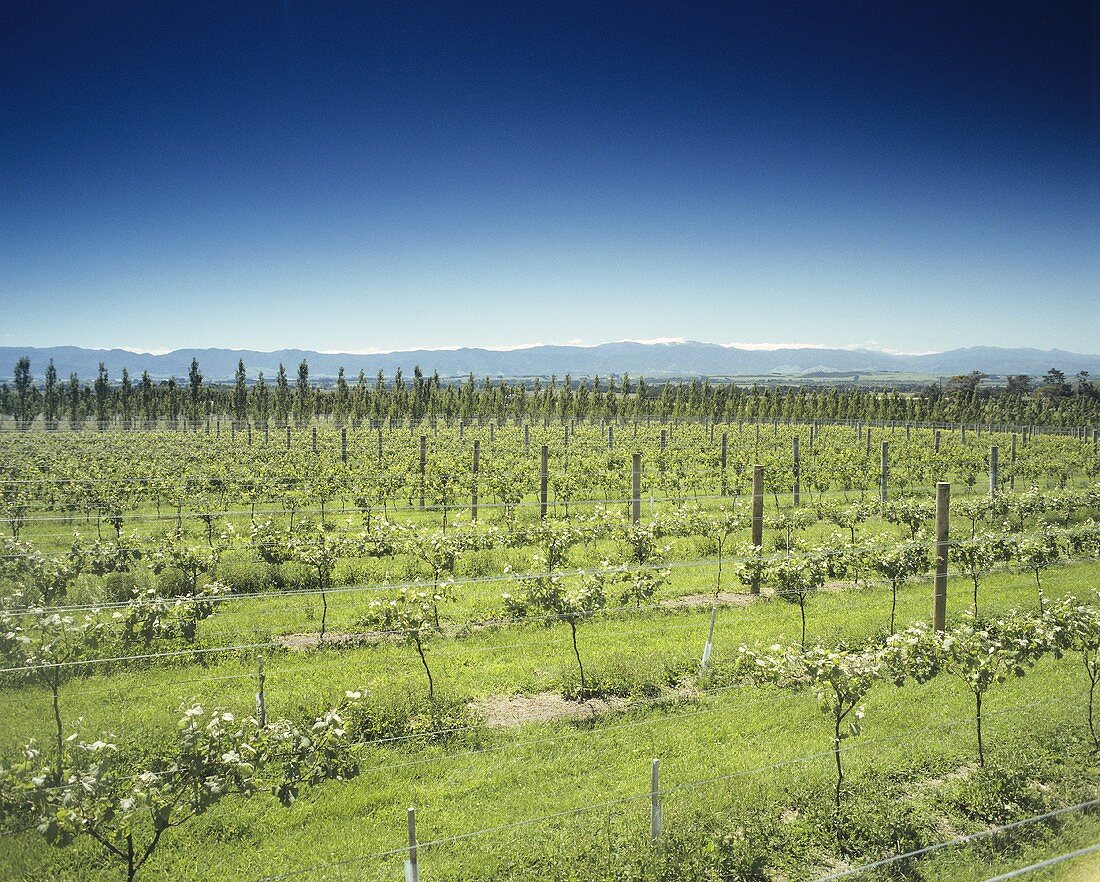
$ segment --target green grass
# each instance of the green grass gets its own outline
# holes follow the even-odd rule
[[[799,608],[777,599],[719,611],[713,673],[707,695],[670,697],[671,684],[693,682],[709,619],[709,608],[607,612],[580,626],[581,651],[595,680],[632,701],[625,710],[588,722],[533,723],[509,730],[478,729],[442,743],[409,742],[362,748],[362,774],[352,781],[324,783],[286,810],[270,796],[229,800],[174,833],[141,876],[147,879],[248,879],[403,846],[406,806],[417,806],[420,838],[425,841],[647,792],[651,758],[661,758],[668,845],[663,858],[647,846],[648,802],[643,799],[422,850],[422,879],[627,879],[633,866],[641,878],[673,879],[712,858],[752,860],[757,840],[772,872],[805,880],[833,865],[835,842],[826,834],[833,772],[830,755],[788,762],[829,750],[829,726],[812,697],[735,684],[736,646],[797,640]],[[1100,780],[1084,741],[1083,674],[1076,658],[1047,659],[1025,677],[995,688],[986,704],[990,771],[976,773],[971,701],[961,684],[943,676],[924,686],[877,687],[868,698],[864,731],[845,754],[860,861],[891,852],[908,839],[934,841],[983,826],[965,807],[971,801],[998,802],[985,792],[1026,795],[1044,808],[1074,801]],[[137,669],[129,667],[72,679],[63,690],[64,715],[90,737],[111,731],[121,744],[152,751],[171,737],[182,706],[193,701],[246,713],[253,707],[255,651],[247,651]],[[430,642],[429,656],[442,695],[455,702],[480,696],[569,690],[577,683],[567,626],[522,624],[462,631],[455,624],[496,608],[500,585],[476,585],[446,611],[446,635]],[[294,653],[265,650],[269,715],[306,715],[337,702],[347,688],[366,688],[379,715],[407,705],[426,688],[416,653],[400,643],[386,642],[360,648]],[[318,624],[316,596],[227,602],[200,630],[203,644],[266,642],[272,634],[307,632]],[[89,841],[58,851],[28,832],[1,840],[0,878],[112,880],[121,876]],[[809,637],[828,643],[881,636],[889,619],[889,591],[879,587],[822,593],[808,601]],[[979,880],[1031,853],[1050,855],[1077,829],[1069,823],[1016,850],[1005,842],[988,855],[973,847],[932,859],[928,878]],[[29,737],[49,735],[49,693],[27,686],[1,692],[0,743],[7,756]],[[1034,585],[1027,575],[1003,573],[982,582],[986,614],[1035,605]],[[1088,564],[1052,570],[1044,577],[1048,595],[1091,594],[1100,566]],[[307,879],[398,879],[402,855],[302,876]],[[929,618],[931,585],[924,580],[903,587],[899,596],[899,623]],[[329,630],[350,629],[368,601],[366,592],[333,595]],[[712,569],[677,569],[664,597],[703,592],[714,583]],[[955,617],[967,606],[968,583],[954,579],[950,609]],[[1005,805],[1004,812],[1034,814],[1026,803]]]

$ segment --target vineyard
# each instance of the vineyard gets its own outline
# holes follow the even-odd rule
[[[424,420],[285,426],[214,420],[176,428],[0,432],[0,703],[0,808],[3,818],[0,876],[13,879],[590,880],[983,880],[1090,847],[1100,838],[1100,710],[1094,706],[1100,674],[1100,453],[1095,430],[781,420]]]

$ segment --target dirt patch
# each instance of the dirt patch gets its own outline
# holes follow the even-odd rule
[[[317,632],[303,634],[278,635],[272,638],[272,642],[293,652],[300,652],[320,647],[351,647],[381,642],[386,638],[379,634],[357,634],[334,632],[326,632],[322,642]]]
[[[928,779],[917,783],[915,789],[920,790],[936,790],[948,784],[967,779],[972,774],[979,768],[976,764],[965,764],[939,777]]]
[[[556,693],[544,692],[533,695],[492,696],[470,702],[471,708],[483,718],[488,727],[512,727],[534,722],[546,722],[558,719],[589,718],[623,708],[627,703],[626,699],[617,697],[605,698],[594,698],[581,702],[568,700]]]
[[[673,599],[662,601],[660,605],[665,608],[683,608],[710,607],[715,601],[715,593],[688,595]],[[752,604],[760,595],[756,595],[727,592],[720,592],[717,596],[718,606],[746,606]]]

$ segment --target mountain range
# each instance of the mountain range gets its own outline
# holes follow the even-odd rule
[[[17,359],[28,355],[33,376],[40,381],[50,358],[63,379],[75,371],[83,380],[94,377],[101,361],[115,381],[125,366],[135,380],[145,370],[155,379],[186,378],[194,357],[207,382],[231,380],[242,358],[250,380],[261,370],[270,381],[282,362],[293,383],[299,362],[307,360],[311,379],[333,378],[342,365],[350,381],[361,369],[371,378],[380,370],[391,378],[399,367],[409,377],[418,364],[427,376],[436,371],[445,379],[468,375],[516,378],[572,374],[575,378],[627,373],[652,378],[709,376],[720,377],[777,375],[797,377],[895,372],[945,377],[977,370],[996,376],[1011,374],[1041,375],[1054,366],[1069,375],[1084,371],[1100,375],[1100,356],[1029,348],[970,347],[929,354],[906,355],[863,349],[797,348],[758,349],[689,341],[648,343],[626,341],[589,346],[543,345],[507,350],[472,348],[398,351],[372,354],[332,353],[290,349],[269,352],[215,348],[176,350],[158,355],[121,349],[89,349],[77,347],[0,347],[0,376],[11,377]]]

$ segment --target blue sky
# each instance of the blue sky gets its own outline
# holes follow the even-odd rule
[[[152,349],[205,346],[369,351],[421,347],[684,337],[718,342],[854,344],[915,352],[983,344],[1100,351],[1100,96],[1100,25],[1088,2],[658,4],[241,2],[7,4],[0,14],[0,252],[1,345],[119,346]]]

